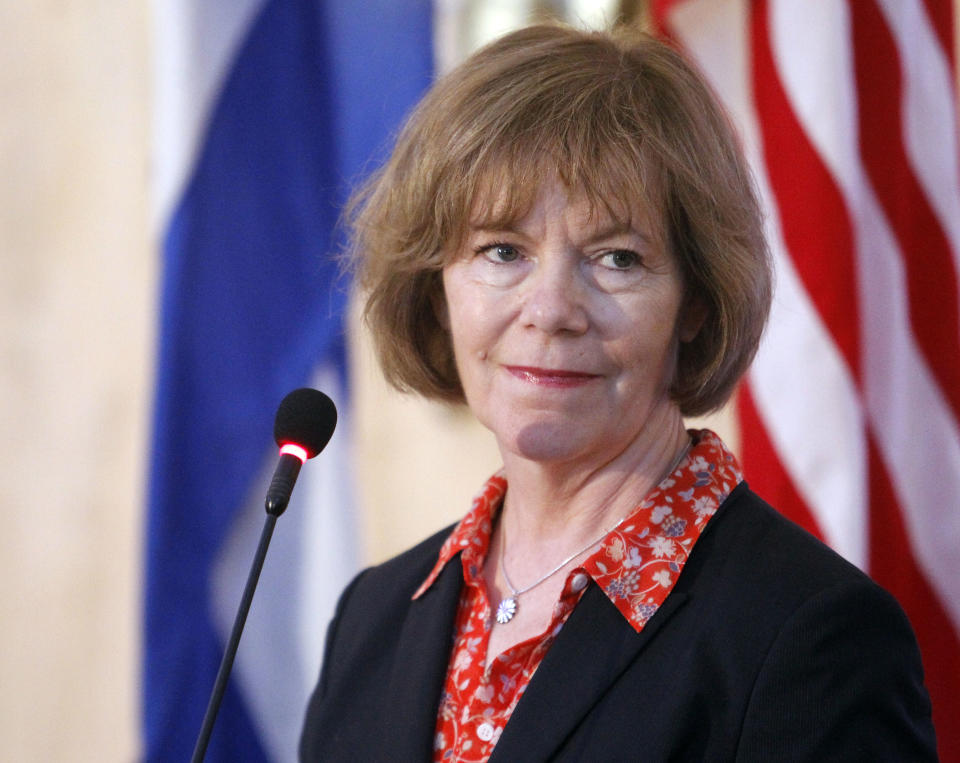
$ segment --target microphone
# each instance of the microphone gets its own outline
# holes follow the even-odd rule
[[[286,508],[303,463],[319,454],[329,442],[337,424],[337,412],[334,403],[322,392],[309,388],[299,388],[287,394],[279,405],[274,424],[274,437],[280,449],[280,457],[265,498],[266,520],[229,639],[218,672],[191,760],[192,763],[200,763],[204,757],[229,676],[276,521]]]
[[[301,467],[306,460],[314,457],[322,451],[331,438],[337,422],[337,412],[334,403],[322,392],[309,388],[300,388],[289,393],[280,404],[275,418],[274,437],[281,454],[265,499],[265,508],[269,515],[281,516],[286,507]]]

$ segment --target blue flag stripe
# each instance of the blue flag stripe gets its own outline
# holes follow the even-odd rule
[[[268,1],[256,16],[223,85],[189,181],[171,219],[163,245],[164,264],[161,325],[147,529],[144,665],[145,756],[149,760],[186,759],[192,748],[223,646],[211,622],[210,577],[213,562],[260,470],[277,402],[292,388],[306,384],[319,361],[344,367],[343,315],[349,289],[335,261],[337,215],[348,188],[375,153],[383,151],[398,122],[428,82],[432,64],[429,2]],[[239,693],[230,686],[211,744],[207,760],[266,760]]]

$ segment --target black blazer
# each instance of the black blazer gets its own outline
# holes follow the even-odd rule
[[[766,505],[742,483],[725,501],[696,544],[672,592],[639,635],[592,582],[538,668],[497,743],[490,761],[828,761],[919,761],[936,759],[931,713],[916,642],[907,619],[895,600],[849,563]],[[417,602],[410,599],[434,565],[448,528],[400,556],[360,574],[344,592],[329,630],[321,677],[308,709],[299,752],[303,761],[430,761],[437,709],[453,639],[453,621],[462,584],[462,569],[456,557]]]

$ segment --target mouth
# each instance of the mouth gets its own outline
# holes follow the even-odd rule
[[[525,382],[545,387],[551,387],[570,388],[584,385],[599,377],[599,375],[584,372],[558,369],[547,369],[535,367],[517,366],[504,366],[505,370],[513,376]]]

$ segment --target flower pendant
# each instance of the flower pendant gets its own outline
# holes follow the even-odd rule
[[[497,608],[496,615],[496,621],[500,624],[505,624],[511,621],[517,610],[517,603],[514,597],[502,599]]]

